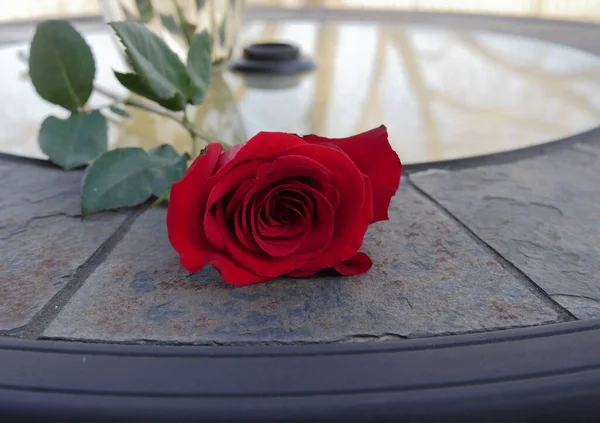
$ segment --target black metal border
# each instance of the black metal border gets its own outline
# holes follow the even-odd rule
[[[118,345],[0,339],[0,422],[170,422],[370,422],[466,422],[597,421],[600,410],[600,319],[478,334],[373,343],[263,347],[219,347]]]

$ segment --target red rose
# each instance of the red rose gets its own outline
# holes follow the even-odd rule
[[[382,127],[345,139],[328,139],[312,135],[301,137],[292,134],[261,132],[247,142],[223,152],[220,144],[209,144],[202,155],[196,159],[182,179],[172,187],[167,216],[168,233],[171,244],[179,254],[182,265],[192,273],[209,263],[219,270],[223,279],[231,284],[244,285],[267,281],[278,276],[307,277],[321,270],[331,268],[343,275],[355,275],[368,271],[373,263],[366,254],[358,252],[369,224],[388,219],[389,204],[399,185],[402,167],[398,157],[389,144],[386,128]]]

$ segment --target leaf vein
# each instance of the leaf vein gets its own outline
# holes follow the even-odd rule
[[[60,53],[56,47],[52,45],[53,53],[56,55],[59,66],[60,73],[66,83],[67,90],[69,94],[75,102],[77,108],[81,108],[82,105],[74,90],[74,87],[72,87],[71,82],[66,71],[66,69],[62,60]]]

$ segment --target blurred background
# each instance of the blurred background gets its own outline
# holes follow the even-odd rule
[[[455,12],[468,13],[483,13],[518,16],[596,21],[600,20],[600,0],[246,0],[246,6],[279,7],[318,7],[364,9],[382,9]],[[17,1],[3,0],[0,5],[0,21],[6,22],[22,19],[28,19],[70,16],[74,17],[94,15],[99,15],[98,2],[94,0],[21,0]]]
[[[213,58],[215,73],[204,104],[193,109],[193,120],[207,132],[228,143],[239,143],[263,130],[345,137],[383,124],[387,125],[391,142],[406,164],[455,159],[512,150],[564,138],[600,126],[600,60],[596,26],[576,24],[572,21],[600,22],[600,0],[244,0],[245,8],[240,0],[151,0],[155,10],[144,24],[160,36],[183,59],[187,54],[186,28],[194,21],[193,32],[208,26],[214,29]],[[28,107],[5,107],[0,117],[0,152],[44,158],[36,140],[40,123],[49,113],[60,117],[62,112],[39,98],[27,78],[26,64],[17,57],[25,55],[37,21],[50,18],[73,19],[92,47],[97,60],[97,85],[123,98],[130,95],[114,78],[112,69],[125,70],[121,47],[102,21],[125,20],[149,0],[0,0],[0,100],[7,105],[24,104]],[[183,152],[189,147],[189,135],[174,121],[135,109],[128,109],[130,119],[108,114],[110,146],[153,146],[167,142]],[[229,58],[240,60],[243,46],[273,40],[295,43],[304,55],[318,64],[314,70],[295,74],[250,73],[231,70],[227,66]],[[108,98],[96,91],[90,100],[93,107],[106,106]],[[209,20],[209,14],[193,9],[209,4],[218,19]],[[186,16],[186,25],[178,29],[175,22]],[[174,5],[187,6],[181,15]],[[403,12],[443,12],[452,14],[407,13]],[[238,12],[245,9],[243,26]],[[536,18],[521,21],[512,17]],[[224,13],[229,6],[237,12]]]

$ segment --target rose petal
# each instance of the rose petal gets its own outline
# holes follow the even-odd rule
[[[206,204],[199,195],[214,170],[222,149],[221,144],[209,144],[204,154],[198,157],[192,164],[182,179],[172,186],[167,213],[167,225],[169,241],[173,247],[181,256],[182,265],[190,271],[198,271],[206,264],[207,256],[202,250],[202,235],[201,218]]]
[[[223,239],[223,232],[227,230],[227,226],[224,224],[225,214],[225,209],[221,207],[218,218],[214,205],[237,188],[243,181],[254,178],[256,172],[262,165],[262,161],[246,162],[235,167],[229,172],[221,177],[214,185],[209,194],[203,221],[206,239],[216,248],[221,250],[225,247]]]
[[[302,186],[299,184],[299,188],[309,195],[311,200],[306,201],[314,202],[315,213],[310,216],[306,216],[307,222],[305,230],[300,238],[287,241],[260,238],[259,234],[255,234],[255,239],[258,245],[267,253],[272,256],[277,257],[285,256],[289,254],[294,254],[293,257],[297,260],[299,266],[305,261],[320,256],[327,248],[331,241],[334,229],[334,212],[333,208],[325,196],[310,186]]]
[[[217,181],[211,191],[207,203],[207,207],[209,208],[224,197],[233,192],[246,180],[255,180],[256,172],[263,166],[264,162],[260,160],[256,161],[248,162],[239,165],[233,168],[227,173],[218,178],[215,178]]]
[[[361,252],[357,252],[354,256],[347,260],[335,266],[334,269],[339,273],[346,276],[357,275],[365,273],[371,268],[373,263],[370,258],[367,254]]]
[[[269,256],[258,248],[247,248],[236,233],[227,230],[222,233],[225,248],[221,255],[225,256],[231,261],[236,262],[238,266],[253,274],[268,278],[273,278],[287,273],[300,265],[295,257],[286,257],[274,258]],[[243,204],[236,211],[236,213],[246,213],[252,210],[252,204],[253,198],[250,190],[247,194]],[[251,234],[251,228],[249,225],[250,216],[243,216],[234,222],[241,228],[243,234]]]
[[[180,262],[183,267],[190,272],[193,273],[200,271],[206,265],[210,263],[213,256],[213,252],[205,249],[200,249],[196,250],[191,250],[184,252],[180,253]]]
[[[366,196],[371,187],[366,187],[368,181],[348,156],[339,150],[324,146],[308,144],[291,149],[289,154],[309,157],[317,161],[327,168],[331,174],[331,184],[335,186],[339,192],[339,199],[340,205],[335,214],[334,222],[335,226],[333,236],[328,248],[321,255],[310,262],[310,267],[305,269],[304,267],[298,270],[318,270],[331,267],[353,256],[360,247],[367,228],[372,219],[372,200]]]
[[[305,228],[306,216],[311,216],[305,204],[299,199],[290,197],[279,197],[275,199],[268,199],[265,204],[259,207],[257,219],[257,229],[260,236],[264,238],[284,238],[282,239],[293,238],[302,235]],[[285,223],[276,220],[271,216],[277,207],[285,208],[290,216],[290,221]],[[281,196],[286,195],[281,192]],[[312,201],[307,196],[307,200]],[[276,206],[272,206],[275,202]]]
[[[306,177],[322,184],[328,183],[331,177],[329,170],[317,161],[308,157],[296,155],[287,155],[277,159],[260,167],[256,175],[257,179],[265,178],[271,175],[271,179],[282,180],[289,178],[295,178]]]
[[[211,261],[212,265],[218,270],[222,279],[228,283],[239,286],[245,286],[268,281],[272,279],[272,277],[267,277],[258,275],[241,266],[237,262],[222,254],[217,254]]]
[[[253,210],[251,214],[252,224],[251,228],[253,235],[255,241],[265,253],[272,257],[284,257],[293,254],[302,244],[310,232],[307,223],[299,232],[299,236],[292,238],[278,240],[271,238],[263,238],[259,229],[259,223],[256,219],[259,213],[258,210]],[[268,206],[271,197],[283,191],[291,191],[304,198],[303,204],[307,204],[313,201],[302,191],[300,184],[285,184],[281,185],[275,185],[267,192],[265,200]],[[282,224],[270,218],[267,223],[268,227],[273,227],[284,230],[288,225]],[[259,192],[257,197],[261,197]],[[276,222],[276,227],[272,224]]]
[[[242,181],[240,185],[236,188],[231,198],[227,201],[225,213],[227,217],[230,217],[235,211],[243,202],[244,198],[246,194],[255,182],[255,179],[248,180]]]
[[[225,174],[233,167],[243,162],[248,161],[258,160],[267,162],[281,156],[286,151],[296,146],[306,144],[306,142],[296,135],[287,133],[273,132],[260,132],[234,151],[228,161],[220,162],[221,166],[214,175],[219,177]]]
[[[315,207],[315,212],[310,217],[312,221],[308,235],[297,251],[298,256],[307,259],[318,257],[328,248],[333,236],[335,225],[334,217],[335,213],[333,207],[326,196],[311,187],[306,187],[306,191],[314,199]]]
[[[309,213],[307,207],[295,198],[281,198],[274,201],[287,202],[286,208],[296,216],[295,221],[285,225],[278,223],[273,225],[272,220],[265,220],[262,216],[262,211],[265,209],[269,210],[269,206],[273,201],[268,201],[259,214],[258,218],[257,229],[260,236],[267,239],[285,239],[296,238],[301,235],[305,231],[306,217]]]
[[[286,257],[296,252],[301,244],[307,236],[307,232],[305,230],[298,238],[278,239],[273,239],[275,238],[266,239],[260,236],[255,236],[255,240],[262,250],[271,257]]]
[[[267,226],[262,222],[258,221],[258,234],[262,239],[275,240],[277,239],[282,240],[294,240],[301,236],[305,232],[305,228],[307,224],[305,216],[299,216],[298,221],[290,225]]]
[[[257,251],[259,248],[254,238],[251,228],[251,219],[250,217],[251,209],[247,210],[240,206],[236,211],[234,216],[233,223],[235,233],[239,240],[245,248],[251,251]]]
[[[322,260],[323,255],[307,262],[301,267],[295,270],[303,272],[316,272],[324,269],[336,266],[350,258],[352,258],[362,245],[372,214],[372,193],[370,183],[365,175],[362,176],[364,180],[365,194],[365,199],[364,204],[352,227],[347,231],[352,233],[352,236],[347,238],[346,244],[343,244],[345,251],[354,251],[345,258],[339,260],[332,264],[327,263]],[[331,244],[337,247],[336,242]]]
[[[281,183],[274,182],[264,190],[261,192],[257,192],[265,183],[264,179],[251,188],[252,192],[247,192],[247,195],[252,196],[255,192],[257,197],[256,200],[257,209],[262,210],[264,209],[267,222],[270,226],[274,226],[280,223],[273,220],[273,214],[271,209],[273,206],[273,197],[283,192],[289,192],[288,201],[294,203],[298,206],[309,206],[311,205],[305,202],[306,198],[297,184],[294,180]]]
[[[249,272],[267,278],[272,278],[286,274],[295,269],[299,264],[296,258],[290,257],[282,257],[276,258],[270,257],[266,254],[244,248],[239,242],[237,238],[228,233],[225,236],[225,243],[227,251],[227,257],[229,257]]]
[[[336,211],[339,205],[340,201],[340,195],[339,191],[334,185],[330,184],[326,184],[321,187],[323,194],[327,197],[333,208],[335,212]]]
[[[216,166],[217,170],[224,166],[227,163],[233,159],[233,158],[239,151],[244,145],[245,144],[237,144],[224,151],[223,152],[220,156]]]
[[[390,200],[396,192],[399,186],[402,170],[402,165],[398,156],[389,144],[387,130],[384,125],[369,131],[346,138],[338,139],[330,139],[313,135],[308,135],[303,137],[307,142],[317,144],[334,144],[341,148],[352,160],[361,171],[370,178],[373,191],[374,211],[373,222],[388,220],[388,211]]]

